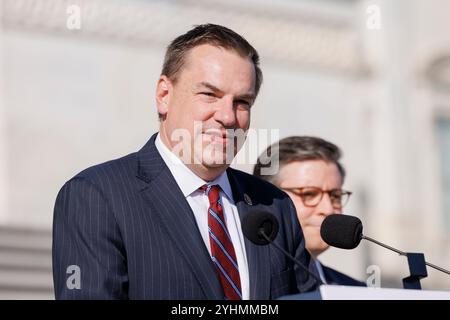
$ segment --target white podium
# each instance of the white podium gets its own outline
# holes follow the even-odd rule
[[[450,300],[450,292],[446,291],[415,290],[407,289],[374,288],[368,287],[336,286],[337,285],[321,285],[318,291],[302,294],[298,294],[281,297],[280,300]]]

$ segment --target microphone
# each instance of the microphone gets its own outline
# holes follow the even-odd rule
[[[243,233],[248,240],[257,245],[267,245],[269,244],[275,247],[298,266],[305,271],[315,279],[319,286],[323,284],[323,283],[319,276],[313,273],[298,260],[276,243],[274,242],[279,230],[279,224],[275,216],[268,212],[255,210],[247,214],[243,219],[241,224]]]
[[[380,242],[367,236],[363,235],[363,226],[361,220],[358,218],[353,216],[340,214],[333,214],[326,217],[322,223],[320,233],[323,240],[331,246],[343,249],[353,249],[357,247],[362,239],[367,240],[397,253],[402,256],[406,256],[408,260],[411,276],[404,279],[404,287],[409,288],[420,289],[420,284],[419,279],[427,276],[425,264],[437,270],[450,275],[450,271],[425,261],[424,255],[417,253],[410,253],[404,252]]]
[[[331,246],[343,249],[355,249],[363,238],[363,226],[361,221],[359,218],[352,216],[340,214],[333,214],[326,217],[321,224],[320,235],[325,242]]]
[[[363,237],[362,231],[363,229],[362,222],[357,217],[349,216],[341,214],[333,214],[328,216],[322,221],[322,225],[320,227],[320,235],[325,242],[331,246],[343,249],[353,249],[357,247],[361,241]]]

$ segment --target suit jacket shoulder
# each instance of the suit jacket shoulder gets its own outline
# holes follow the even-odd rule
[[[99,164],[94,165],[85,169],[77,174],[67,182],[73,181],[71,180],[76,179],[85,179],[90,182],[94,184],[101,184],[105,181],[112,180],[120,180],[120,177],[126,174],[133,176],[133,175],[137,170],[136,160],[137,158],[137,152],[112,160]]]
[[[261,202],[268,198],[274,198],[278,200],[285,200],[290,199],[288,195],[273,184],[247,173],[233,168],[228,168],[228,177],[232,176],[241,185],[242,189],[252,192],[255,198],[261,199]]]

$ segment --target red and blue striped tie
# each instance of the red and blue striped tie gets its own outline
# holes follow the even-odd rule
[[[220,196],[220,188],[218,185],[208,186],[204,185],[200,189],[208,195],[210,206],[208,210],[208,227],[211,251],[211,256],[217,271],[225,295],[225,299],[232,300],[238,300],[242,299],[241,285],[238,266],[235,251],[228,231],[225,222]]]

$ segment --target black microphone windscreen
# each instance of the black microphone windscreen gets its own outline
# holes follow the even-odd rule
[[[249,240],[255,244],[260,245],[266,245],[270,243],[261,235],[262,231],[272,241],[274,240],[278,232],[279,226],[278,222],[274,215],[268,212],[262,211],[252,211],[247,214],[243,219],[241,223],[243,233]]]
[[[362,238],[363,225],[360,219],[356,217],[342,214],[333,214],[326,217],[322,223],[320,233],[322,238],[325,242],[331,246],[343,249],[352,249],[356,248],[359,244]]]

